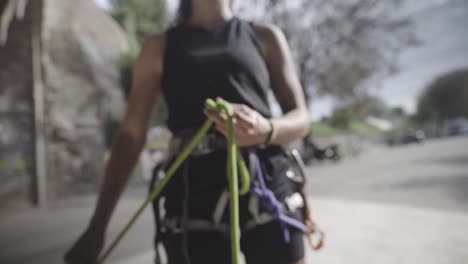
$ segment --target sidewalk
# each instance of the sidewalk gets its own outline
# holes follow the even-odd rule
[[[85,227],[91,216],[95,200],[95,196],[87,196],[69,200],[56,204],[45,210],[36,209],[14,214],[0,216],[0,264],[63,264],[62,256],[78,237]],[[110,263],[116,263],[116,260],[121,260],[147,252],[151,250],[154,229],[152,211],[148,208],[128,235],[122,242],[110,259]],[[109,228],[107,241],[113,239],[141,204],[146,190],[142,189],[140,195],[126,195],[119,204],[113,217]]]
[[[319,199],[315,199],[311,201],[321,224],[327,235],[326,245],[322,251],[316,252],[308,250],[306,254],[306,263],[335,264],[408,264],[420,263],[429,264],[467,264],[468,254],[468,214],[457,214],[412,208],[403,208],[387,205],[376,205],[360,202],[347,202]],[[120,261],[118,264],[130,263],[135,264],[151,263],[153,255],[152,250],[135,257]]]
[[[312,204],[320,222],[328,235],[326,247],[321,253],[307,252],[307,263],[334,264],[344,263],[361,264],[412,264],[416,263],[433,264],[460,264],[467,263],[468,255],[468,214],[435,211],[416,208],[358,202],[347,202],[328,200],[314,200]]]
[[[327,234],[325,248],[319,252],[307,252],[307,263],[334,264],[344,263],[349,264],[411,264],[415,263],[434,264],[460,264],[467,263],[468,255],[468,214],[438,211],[352,201],[342,201],[323,199],[312,199],[311,203],[320,223]],[[94,196],[67,201],[48,210],[36,210],[0,217],[0,263],[11,264],[48,264],[61,263],[61,256],[84,227],[92,211]],[[153,255],[152,248],[153,222],[150,209],[143,216],[118,248],[109,263],[124,264],[151,264]],[[118,207],[109,231],[109,238],[113,238],[140,204],[142,198],[134,197],[126,197]]]

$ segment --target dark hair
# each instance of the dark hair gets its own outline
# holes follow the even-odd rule
[[[180,0],[176,19],[176,23],[179,24],[185,23],[190,17],[192,14],[192,0]],[[232,7],[233,1],[233,0],[230,0],[231,5]]]
[[[192,0],[180,0],[180,2],[177,17],[177,23],[180,24],[185,22],[190,18],[192,11]]]

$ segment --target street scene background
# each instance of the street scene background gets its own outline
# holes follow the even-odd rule
[[[249,1],[237,0],[232,3],[238,17],[276,24],[282,29],[288,40],[309,107],[311,119],[310,134],[288,147],[298,149],[306,165],[307,189],[313,213],[326,235],[324,247],[321,251],[306,250],[306,263],[391,263],[468,264],[468,59],[468,36],[465,28],[468,23],[468,0],[409,1],[405,0],[356,0],[345,2],[339,0]],[[52,0],[2,0],[0,7],[0,264],[63,263],[62,256],[84,230],[93,212],[99,186],[112,140],[124,112],[131,81],[133,65],[145,36],[162,31],[173,25],[178,4],[177,0],[92,0],[74,1]],[[167,112],[163,100],[156,105],[146,145],[113,217],[107,236],[107,243],[115,237],[146,197],[153,168],[164,159],[171,136],[164,124]],[[154,224],[152,211],[148,208],[113,254],[109,263],[152,263]],[[277,116],[282,113],[272,97],[270,106]]]

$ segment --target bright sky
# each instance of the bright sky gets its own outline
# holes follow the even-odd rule
[[[94,1],[98,4],[97,5],[106,10],[110,9],[110,5],[108,1],[106,0],[96,0]]]
[[[415,100],[427,84],[440,75],[450,71],[462,68],[468,68],[468,34],[466,34],[466,25],[468,25],[468,1],[462,0],[451,0],[444,3],[435,5],[431,8],[427,8],[413,14],[412,18],[418,37],[423,42],[421,46],[409,49],[402,53],[400,57],[401,70],[399,74],[393,76],[385,81],[383,88],[378,94],[382,96],[389,103],[395,105],[400,105],[411,111],[415,109]]]

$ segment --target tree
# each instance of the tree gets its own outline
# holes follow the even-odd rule
[[[143,40],[148,34],[161,31],[167,25],[167,19],[166,0],[111,0],[112,8],[112,16],[125,30],[128,33],[133,45],[135,49],[139,50],[139,46]]]
[[[395,118],[403,118],[407,116],[407,114],[404,108],[403,108],[399,106],[395,106],[397,107],[392,107],[390,110],[391,116]]]
[[[254,18],[263,16],[265,21],[274,23],[282,28],[291,46],[300,78],[308,99],[314,95],[328,94],[338,99],[346,99],[363,96],[371,88],[378,86],[380,80],[386,75],[396,71],[396,55],[402,48],[415,43],[408,20],[392,16],[398,8],[403,0],[390,0],[386,1],[372,0],[292,0],[288,1],[272,0],[253,0],[246,4],[239,3],[237,7],[244,14],[248,9]]]
[[[350,100],[343,100],[338,107],[338,109],[346,108],[350,110],[355,113],[356,117],[361,120],[365,120],[369,116],[375,117],[384,118],[389,114],[390,110],[388,106],[383,99],[379,97],[366,94],[354,97]]]
[[[120,56],[119,65],[120,81],[124,96],[127,100],[131,88],[133,67],[140,51],[142,42],[146,36],[154,32],[161,31],[167,25],[166,0],[109,0],[112,7],[111,13],[113,17],[122,27],[126,31],[131,48]],[[104,130],[107,146],[111,144],[117,129],[120,122],[119,118],[114,116],[108,116],[104,121]],[[160,99],[155,110],[153,117],[153,124],[162,124],[167,116],[167,109],[164,103],[164,100]]]
[[[417,112],[415,117],[417,121],[421,123],[434,122],[439,123],[452,118],[463,117],[468,117],[468,69],[449,73],[435,79],[425,90],[420,97],[418,103]]]
[[[126,97],[128,97],[131,86],[132,78],[133,66],[140,51],[141,45],[144,38],[154,32],[158,32],[162,30],[167,26],[168,20],[165,0],[111,0],[112,8],[112,15],[117,22],[124,28],[128,35],[131,45],[131,49],[126,53],[121,55],[120,62],[120,71],[121,83]],[[160,100],[153,121],[156,124],[161,124],[165,119],[167,115],[167,110],[163,100]]]
[[[334,111],[330,118],[329,118],[328,122],[332,127],[337,128],[343,130],[349,130],[351,123],[355,118],[355,114],[354,113],[351,109],[347,108],[342,108]]]

